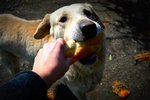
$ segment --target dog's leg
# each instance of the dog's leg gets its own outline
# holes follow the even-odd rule
[[[3,50],[0,50],[0,83],[4,82],[2,81],[7,81],[9,79],[17,73],[24,70],[31,70],[32,68],[32,63],[31,63],[28,61],[26,61],[23,59],[18,58],[18,57],[11,53]]]
[[[48,96],[49,100],[79,100],[77,98],[71,91],[68,87],[69,86],[67,86],[63,84],[59,81],[58,81],[54,83],[48,91]]]
[[[14,55],[6,51],[2,50],[0,50],[0,83],[2,83],[6,81],[12,77],[12,76],[18,72],[19,72],[19,65],[20,65],[18,61],[18,58]]]

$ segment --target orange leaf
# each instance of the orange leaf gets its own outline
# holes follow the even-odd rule
[[[134,56],[135,60],[141,61],[150,60],[150,52],[149,51],[146,51],[139,53]]]
[[[116,94],[121,98],[124,98],[130,95],[131,92],[130,91],[127,86],[126,86],[123,84],[118,80],[117,80],[113,82],[112,87],[112,91]]]
[[[130,95],[130,90],[126,89],[121,89],[118,94],[118,95],[120,98],[124,98]]]

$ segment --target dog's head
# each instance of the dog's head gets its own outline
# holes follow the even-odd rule
[[[99,18],[95,12],[91,5],[87,4],[71,4],[73,5],[63,7],[50,14],[45,15],[44,19],[42,20],[37,29],[34,36],[35,39],[41,39],[47,35],[50,34],[51,37],[55,40],[59,38],[62,38],[67,41],[71,39],[73,39],[76,41],[83,41],[81,42],[87,41],[93,38],[98,35],[102,30],[103,32],[104,27]],[[83,62],[84,62],[94,61],[95,58],[92,54],[92,56],[93,57],[88,57],[83,60],[80,61]],[[88,61],[87,59],[88,59],[90,58],[90,60]]]

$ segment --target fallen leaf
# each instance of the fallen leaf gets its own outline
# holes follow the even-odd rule
[[[122,83],[118,80],[117,80],[113,82],[112,85],[112,89],[113,93],[117,94],[120,98],[124,98],[128,97],[131,93],[131,92],[127,86]]]

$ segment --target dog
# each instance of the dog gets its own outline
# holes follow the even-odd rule
[[[32,68],[32,65],[34,61],[34,58],[40,48],[42,48],[43,44],[45,43],[54,41],[59,38],[63,38],[66,41],[72,39],[82,42],[90,40],[95,37],[96,37],[98,33],[103,34],[103,39],[99,46],[99,49],[94,53],[78,61],[71,65],[69,69],[63,77],[55,83],[63,84],[67,87],[78,100],[86,100],[86,93],[94,88],[101,78],[103,69],[104,67],[105,51],[104,44],[104,33],[100,31],[104,31],[104,26],[102,22],[96,13],[91,5],[86,3],[82,3],[84,4],[74,4],[67,6],[61,8],[57,10],[50,14],[46,14],[44,18],[41,20],[42,19],[36,20],[28,20],[16,17],[16,16],[9,14],[4,14],[0,15],[0,49],[1,61],[11,62],[11,66],[10,64],[11,69],[10,71],[14,73],[18,72],[21,65],[20,64],[27,62],[28,66]],[[48,90],[49,95],[48,95],[50,99],[55,99],[50,96],[50,94],[56,95],[58,94],[52,93],[53,89],[49,89],[49,92]],[[16,60],[12,62],[13,58],[14,59]],[[53,87],[56,85],[52,86]]]

